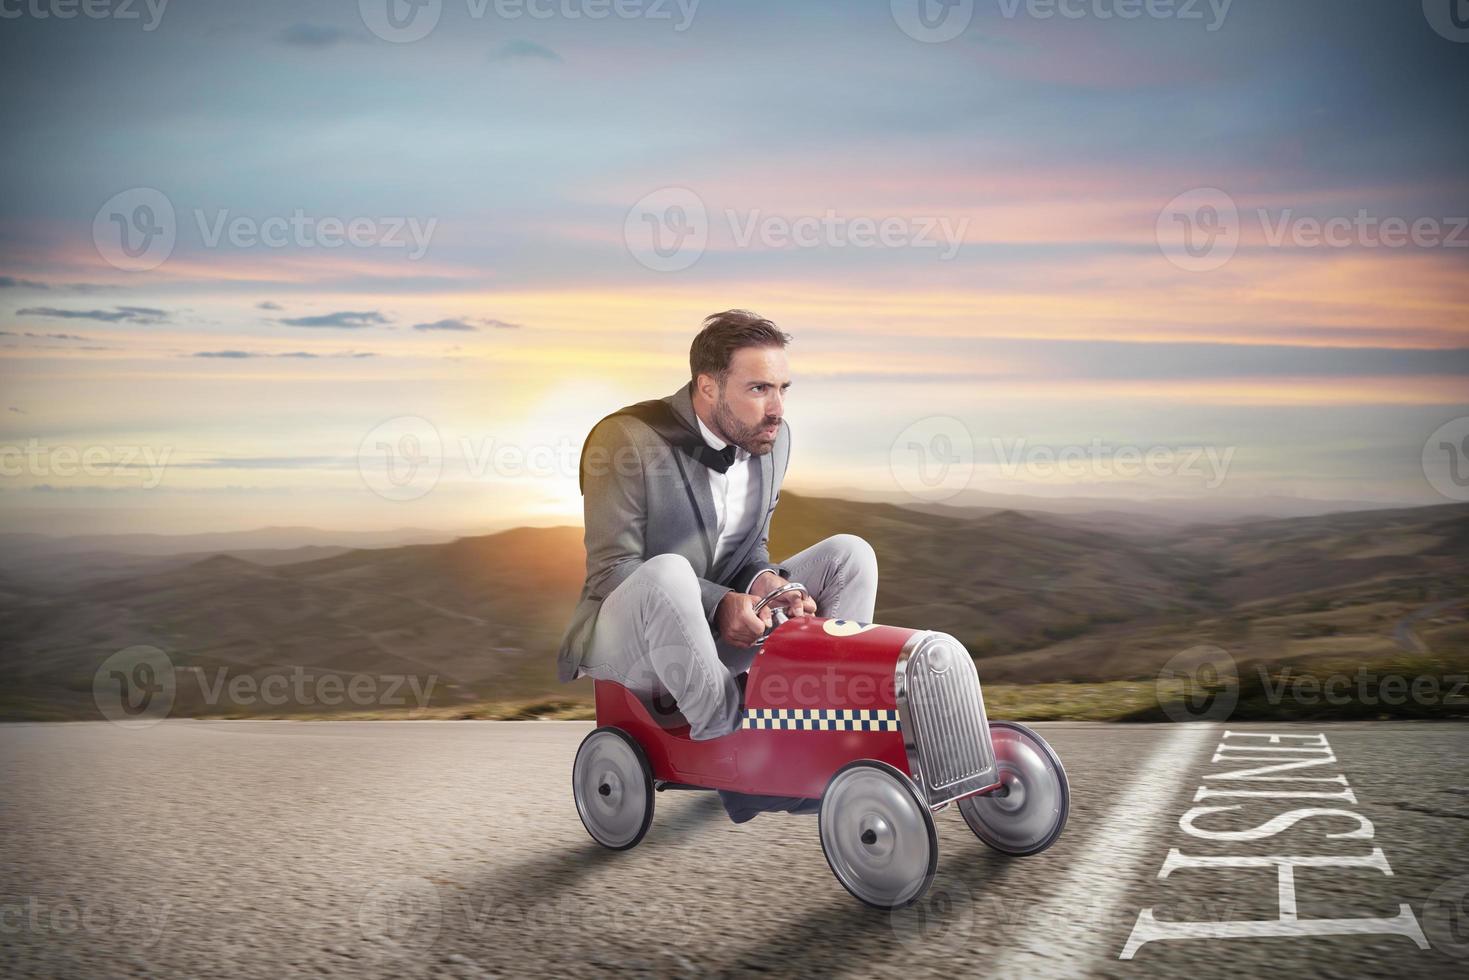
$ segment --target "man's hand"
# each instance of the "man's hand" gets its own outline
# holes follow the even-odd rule
[[[716,610],[715,621],[720,636],[732,645],[739,647],[751,647],[772,623],[772,608],[768,606],[757,615],[752,611],[760,597],[750,594],[731,591],[722,598]]]
[[[792,618],[816,614],[817,608],[815,600],[805,593],[792,591],[777,598],[767,609],[777,605],[784,609],[787,617]],[[776,589],[788,584],[787,580],[770,570],[764,570],[757,576],[751,586],[752,593],[758,597],[763,597]]]

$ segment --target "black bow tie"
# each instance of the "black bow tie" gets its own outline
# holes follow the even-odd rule
[[[736,457],[737,447],[731,442],[720,450],[716,450],[706,444],[699,447],[697,457],[701,463],[718,472],[725,473],[734,462]]]

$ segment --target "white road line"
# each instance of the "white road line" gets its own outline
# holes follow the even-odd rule
[[[989,975],[1003,977],[1072,978],[1086,973],[1093,962],[1114,960],[1116,952],[1106,945],[1118,929],[1125,933],[1136,917],[1136,909],[1119,909],[1119,904],[1135,878],[1132,872],[1139,864],[1156,865],[1160,852],[1158,836],[1153,832],[1176,795],[1192,785],[1183,777],[1196,763],[1201,752],[1217,740],[1219,730],[1212,724],[1194,723],[1178,726],[1140,764],[1141,774],[1113,807],[1103,823],[1093,830],[1069,824],[1066,833],[1089,833],[1091,843],[1072,863],[1050,897],[1017,916],[1019,945],[1003,945],[985,970]]]

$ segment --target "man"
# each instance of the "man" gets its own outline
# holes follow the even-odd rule
[[[582,457],[587,575],[580,601],[561,642],[558,668],[562,682],[583,676],[614,681],[647,698],[670,693],[689,724],[691,739],[713,739],[739,728],[742,708],[738,676],[748,670],[759,650],[754,644],[771,624],[770,606],[757,615],[752,610],[763,596],[792,580],[806,585],[809,597],[793,591],[772,601],[788,614],[872,621],[877,587],[876,558],[867,541],[850,534],[836,534],[774,565],[768,555],[769,526],[789,460],[790,434],[783,417],[790,380],[785,348],[791,338],[769,321],[746,311],[733,310],[707,317],[690,350],[691,381],[666,398],[631,405],[599,421],[587,438]]]

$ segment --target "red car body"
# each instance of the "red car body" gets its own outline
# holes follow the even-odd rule
[[[835,772],[854,760],[867,759],[886,763],[919,781],[904,743],[897,693],[898,663],[910,641],[926,631],[809,616],[787,620],[769,634],[746,680],[745,716],[740,729],[722,738],[694,741],[680,716],[659,722],[639,698],[614,682],[595,682],[597,725],[614,726],[633,736],[646,752],[655,781],[728,790],[760,795],[819,798]],[[993,783],[972,792],[993,788]]]
[[[1069,792],[1061,761],[1040,736],[1019,724],[987,721],[975,663],[957,639],[939,632],[808,616],[787,620],[769,632],[746,678],[741,727],[723,737],[695,741],[677,708],[646,702],[617,683],[595,682],[597,726],[582,742],[573,765],[573,792],[581,820],[597,843],[617,851],[635,847],[650,827],[657,790],[673,788],[720,789],[762,797],[818,799],[817,820],[822,847],[833,873],[852,896],[885,910],[913,903],[926,891],[936,872],[938,837],[932,815],[953,801],[973,832],[993,848],[1014,856],[1038,853],[1054,843],[1067,819]]]

